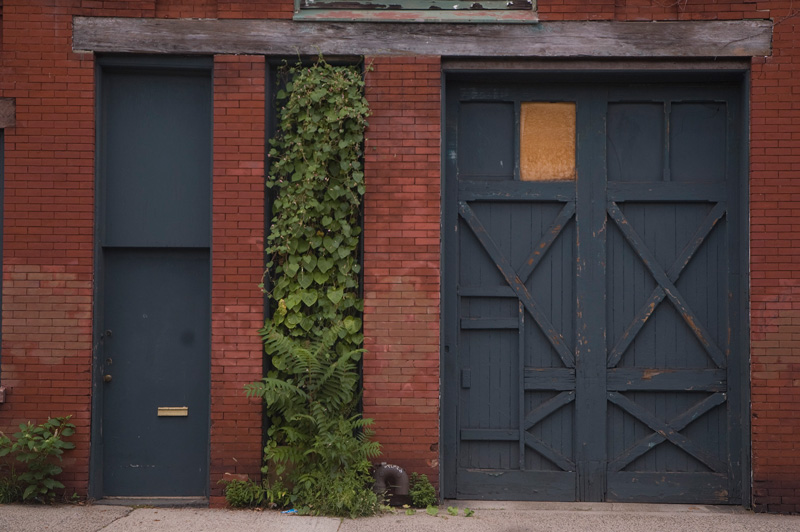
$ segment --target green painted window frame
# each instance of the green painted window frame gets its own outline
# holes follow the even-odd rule
[[[473,1],[449,0],[295,0],[294,20],[303,21],[390,22],[410,22],[414,23],[427,22],[469,23],[534,23],[538,21],[536,0],[477,0]]]

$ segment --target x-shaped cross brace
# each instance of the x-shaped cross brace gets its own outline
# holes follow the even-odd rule
[[[616,203],[612,201],[608,203],[608,212],[634,250],[648,269],[658,285],[609,353],[607,363],[608,368],[616,366],[624,353],[659,304],[666,296],[673,304],[705,349],[718,368],[726,368],[726,358],[678,290],[674,284],[704,240],[726,211],[724,203],[717,203],[707,216],[690,241],[679,255],[671,267],[665,272],[659,265],[655,257],[638,234],[632,227]]]
[[[609,471],[619,471],[634,460],[662,442],[668,440],[705,464],[715,472],[727,472],[727,467],[723,462],[711,455],[680,432],[690,423],[715,407],[726,401],[726,393],[715,393],[708,397],[680,415],[665,423],[637,404],[618,392],[607,392],[608,399],[648,426],[654,433],[639,440],[608,464]]]

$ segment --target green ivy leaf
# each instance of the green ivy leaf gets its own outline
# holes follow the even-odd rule
[[[323,239],[323,246],[329,253],[333,253],[336,249],[337,245],[335,241],[332,237],[326,235]]]
[[[362,324],[362,320],[356,317],[351,316],[347,316],[343,321],[343,325],[348,333],[354,334],[358,332],[361,328]]]
[[[306,306],[311,306],[316,302],[318,298],[318,294],[316,290],[309,290],[303,292],[301,297],[303,302]]]
[[[285,307],[287,310],[291,310],[295,308],[300,303],[301,299],[300,295],[297,293],[290,294],[284,299],[285,303]]]
[[[321,273],[326,273],[332,268],[334,264],[334,259],[326,257],[322,257],[318,259],[317,265]]]
[[[344,293],[343,289],[339,288],[338,289],[334,288],[330,288],[327,292],[327,298],[336,305],[342,300]]]
[[[287,315],[286,321],[287,327],[293,328],[297,326],[301,321],[303,317],[299,314],[294,312]]]
[[[302,261],[304,268],[308,271],[312,271],[316,267],[317,261],[316,256],[312,255],[303,255]]]
[[[307,289],[311,285],[313,281],[313,276],[304,272],[298,276],[298,283],[303,289]]]
[[[287,263],[283,265],[283,269],[285,273],[291,277],[295,276],[299,270],[299,264],[294,263]]]

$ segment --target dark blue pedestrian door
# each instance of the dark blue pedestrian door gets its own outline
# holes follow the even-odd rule
[[[98,197],[98,346],[94,377],[98,394],[94,454],[94,492],[101,497],[202,497],[208,495],[210,363],[210,274],[211,78],[206,60],[158,63],[138,63],[133,59],[102,62],[100,83]]]
[[[741,503],[741,356],[736,327],[740,320],[739,117],[738,88],[722,84],[549,84],[523,85],[470,82],[448,83],[446,121],[446,167],[443,376],[444,496],[462,498],[717,503]]]

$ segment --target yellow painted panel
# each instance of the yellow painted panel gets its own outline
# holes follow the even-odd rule
[[[520,159],[520,173],[522,181],[557,181],[574,180],[576,176],[576,105],[572,102],[551,103],[547,102],[523,102],[521,106]]]

